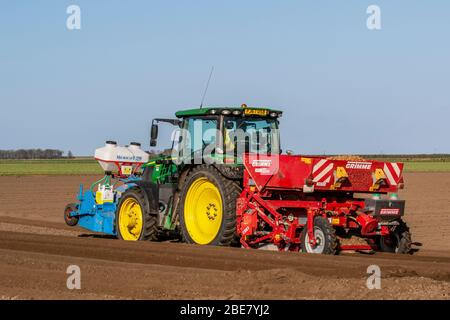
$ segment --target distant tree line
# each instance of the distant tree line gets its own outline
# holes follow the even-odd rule
[[[64,158],[64,152],[60,150],[54,149],[20,149],[16,150],[0,150],[0,159],[57,159]],[[73,158],[72,152],[69,151],[67,157],[68,158]]]

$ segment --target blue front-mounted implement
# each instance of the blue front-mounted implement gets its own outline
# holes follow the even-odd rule
[[[128,177],[130,178],[118,180],[124,183],[116,188],[114,190],[112,198],[108,201],[102,201],[98,194],[99,191],[95,192],[91,189],[84,191],[83,189],[83,185],[80,185],[78,197],[78,203],[73,203],[66,206],[65,213],[65,221],[70,226],[80,225],[79,226],[90,231],[116,236],[117,235],[116,226],[116,213],[120,198],[123,193],[130,188],[136,186],[133,182],[140,179],[136,177]]]
[[[72,203],[66,206],[64,214],[65,222],[70,226],[78,225],[90,231],[110,235],[117,236],[117,230],[116,221],[117,209],[120,205],[121,198],[124,193],[131,188],[136,186],[133,182],[140,181],[141,168],[143,164],[148,162],[149,158],[148,154],[140,148],[140,144],[132,141],[129,146],[122,147],[117,145],[116,141],[107,141],[104,147],[99,148],[95,150],[95,158],[105,172],[105,176],[92,184],[89,190],[84,191],[82,185],[80,185],[77,203]],[[122,219],[124,228],[129,228],[134,232],[136,228],[133,227],[133,223],[138,224],[140,222],[133,217],[134,212],[132,206],[128,212],[125,212],[124,217],[129,217],[128,220]],[[142,228],[142,223],[137,227]]]

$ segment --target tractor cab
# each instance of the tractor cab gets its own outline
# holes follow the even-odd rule
[[[165,122],[178,126],[177,133],[173,134],[175,138],[172,145],[172,159],[176,159],[177,164],[199,164],[207,162],[230,164],[242,164],[242,153],[275,154],[280,154],[280,137],[278,129],[279,125],[278,118],[282,115],[281,111],[264,108],[251,108],[244,105],[240,108],[232,107],[209,107],[179,111],[175,114],[178,119],[154,119],[152,124],[151,137],[151,146],[157,146],[158,122]]]

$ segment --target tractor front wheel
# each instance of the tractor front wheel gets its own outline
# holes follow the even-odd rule
[[[213,245],[230,246],[235,235],[236,231],[236,200],[240,193],[239,187],[231,180],[225,178],[215,167],[207,165],[200,165],[192,170],[187,177],[181,191],[180,214],[181,234],[185,242],[206,245]]]
[[[334,229],[328,221],[322,217],[318,216],[314,218],[314,222],[313,231],[315,239],[315,244],[311,244],[308,234],[306,225],[303,229],[301,235],[301,244],[302,252],[312,253],[327,254],[336,254],[338,245],[336,234]]]
[[[130,188],[122,196],[116,211],[116,231],[119,239],[131,241],[150,240],[156,240],[158,231],[157,226],[157,216],[149,214],[148,209],[147,200],[144,191],[138,188]]]

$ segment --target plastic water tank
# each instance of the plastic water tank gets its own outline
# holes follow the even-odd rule
[[[119,165],[124,163],[131,164],[140,164],[148,162],[149,156],[146,152],[141,149],[139,143],[133,143],[126,147],[118,146],[116,141],[107,141],[104,147],[95,150],[95,158],[99,163],[102,168],[105,172],[112,172],[117,171]]]
[[[149,157],[148,153],[141,149],[141,144],[137,142],[131,142],[129,146],[128,145],[128,150],[132,153],[134,161],[138,163],[144,163],[148,162],[149,158]]]

